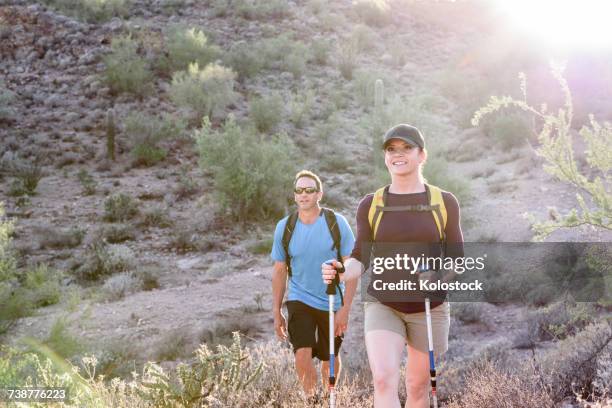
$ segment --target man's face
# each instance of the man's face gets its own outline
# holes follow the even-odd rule
[[[316,207],[317,204],[322,197],[323,193],[318,191],[315,180],[311,178],[307,177],[302,177],[297,180],[294,189],[294,199],[297,205],[299,210],[309,210]],[[299,195],[295,190],[300,191]]]

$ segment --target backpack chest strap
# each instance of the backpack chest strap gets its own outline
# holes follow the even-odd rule
[[[386,212],[390,211],[391,212],[407,211],[414,212],[430,212],[435,211],[439,209],[439,205],[417,204],[416,205],[394,206],[387,206],[377,207],[377,211]]]

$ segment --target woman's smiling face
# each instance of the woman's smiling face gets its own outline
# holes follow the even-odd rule
[[[419,166],[425,158],[425,155],[423,151],[417,147],[411,145],[402,140],[396,139],[387,143],[384,150],[385,152],[385,163],[391,175],[408,175],[414,173],[418,174]]]

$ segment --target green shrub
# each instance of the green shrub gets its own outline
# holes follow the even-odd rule
[[[3,81],[0,79],[0,122],[11,119],[14,113],[14,111],[11,106],[14,100],[14,93],[7,89],[6,88]]]
[[[358,51],[355,43],[350,41],[341,44],[337,52],[337,65],[340,72],[343,77],[347,80],[351,80],[353,77],[353,72],[357,65],[357,61]]]
[[[128,195],[123,193],[119,193],[111,196],[105,201],[105,209],[104,220],[108,222],[118,222],[127,221],[135,217],[139,212],[138,203],[135,199]]]
[[[309,121],[315,102],[315,95],[313,90],[304,91],[306,92],[293,94],[289,102],[289,109],[290,113],[289,120],[293,123],[296,128],[302,128],[308,119]]]
[[[234,91],[234,79],[236,75],[232,70],[215,63],[207,65],[202,70],[196,62],[195,64],[190,64],[188,70],[178,72],[173,75],[172,84],[170,92],[171,99],[178,105],[187,107],[196,113],[198,121],[203,116],[210,117],[219,113],[227,106],[235,101],[239,97]]]
[[[287,0],[238,0],[234,2],[234,7],[237,14],[239,16],[246,19],[264,19],[268,18],[277,19],[281,19],[289,16],[290,14],[289,6]]]
[[[284,103],[282,97],[278,94],[272,94],[274,95],[254,99],[250,101],[249,108],[249,115],[253,121],[258,131],[265,133],[274,129],[281,122],[284,108]]]
[[[325,32],[332,32],[342,31],[343,27],[346,27],[347,22],[343,15],[337,13],[331,12],[321,13],[321,14],[317,16],[319,23],[320,31]]]
[[[315,15],[319,15],[325,9],[326,3],[324,0],[312,0],[308,1],[308,9]]]
[[[264,61],[265,67],[270,69],[275,68],[284,68],[283,64],[286,56],[292,53],[295,47],[296,42],[292,37],[290,33],[286,32],[272,38],[267,38],[258,42],[255,46],[256,49],[262,57]]]
[[[27,270],[23,284],[23,288],[27,289],[29,293],[29,297],[35,307],[43,307],[56,304],[60,301],[61,293],[60,280],[61,276],[57,271],[49,269],[47,265],[43,264],[39,264],[39,265],[29,270]]]
[[[301,41],[295,41],[290,33],[284,33],[276,37],[264,39],[256,44],[256,49],[263,59],[266,68],[271,69],[280,69],[284,71],[291,72],[295,78],[300,78],[306,70],[306,63],[311,57],[310,49]]]
[[[506,150],[524,145],[526,141],[530,139],[533,133],[527,120],[524,115],[515,113],[506,115],[497,115],[493,118],[488,118],[483,125],[485,133],[496,141],[502,149]]]
[[[152,166],[161,161],[166,157],[168,151],[157,145],[163,140],[179,136],[185,131],[186,124],[181,121],[175,121],[171,117],[167,116],[162,119],[139,112],[129,114],[125,121],[125,132],[130,141],[132,148],[131,152],[134,158],[134,165],[141,166]]]
[[[194,350],[190,349],[192,345],[190,333],[184,329],[182,330],[173,330],[162,337],[157,343],[153,352],[153,358],[157,361],[173,361],[183,359],[189,355]]]
[[[54,323],[47,337],[42,343],[63,358],[70,358],[83,351],[85,348],[79,339],[69,332],[65,318],[59,317]]]
[[[100,345],[96,344],[92,347],[95,351],[93,356],[87,358],[93,358],[97,360],[96,369],[96,375],[104,376],[105,381],[115,379],[116,382],[121,378],[130,378],[132,373],[142,370],[144,363],[139,355],[138,347],[132,342],[127,342],[120,339],[111,339],[105,338],[100,340]],[[111,398],[112,402],[117,406],[125,406],[119,404],[116,398]],[[130,398],[130,403],[134,405],[135,398]],[[133,313],[130,317],[138,319]],[[86,370],[86,365],[79,367]]]
[[[470,120],[475,111],[488,99],[491,85],[486,80],[476,73],[463,71],[459,71],[455,69],[447,69],[438,73],[437,78],[435,82],[438,86],[441,94],[453,100],[457,107],[455,117],[464,128],[470,127]]]
[[[391,55],[391,62],[393,66],[398,67],[402,67],[406,64],[409,53],[405,46],[401,43],[393,43],[390,48],[389,51]]]
[[[559,403],[567,397],[574,397],[573,389],[583,395],[589,395],[593,389],[593,382],[597,377],[597,357],[612,350],[612,326],[609,319],[603,319],[586,327],[582,331],[555,344],[555,347],[548,350],[540,361],[540,374],[544,382],[550,390],[555,402]]]
[[[307,48],[300,42],[296,42],[294,48],[291,53],[285,56],[283,64],[284,69],[292,74],[294,79],[300,79],[303,75],[306,70],[306,62],[309,57],[309,53]]]
[[[329,41],[323,39],[319,39],[312,42],[312,50],[314,62],[320,65],[326,65],[328,61],[329,53],[331,49],[331,45]]]
[[[151,387],[143,387],[141,395],[152,406],[165,406],[170,401],[177,401],[182,406],[204,406],[206,396],[211,395],[223,406],[233,406],[229,399],[248,388],[261,375],[263,365],[253,361],[248,352],[244,351],[240,343],[240,337],[236,332],[233,343],[229,346],[220,346],[214,352],[205,345],[201,345],[195,352],[195,361],[189,365],[182,363],[177,366],[175,376],[182,381],[176,381],[159,366],[154,363],[147,363],[142,378],[145,383],[150,383]]]
[[[138,54],[138,44],[130,35],[114,38],[111,43],[111,53],[103,57],[105,68],[104,77],[111,90],[116,93],[126,92],[141,96],[145,95],[149,91],[151,86],[152,76],[146,60]]]
[[[353,2],[353,8],[359,17],[368,25],[381,27],[390,23],[391,19],[391,11],[387,0],[357,0]]]
[[[286,197],[291,185],[291,178],[294,173],[295,156],[291,140],[284,135],[269,137],[254,135],[247,130],[239,128],[232,116],[225,124],[221,130],[213,131],[209,121],[205,120],[201,128],[195,134],[200,156],[200,167],[212,173],[215,184],[215,189],[223,208],[228,210],[232,218],[242,221],[249,219],[267,219],[280,215],[284,208],[284,202],[278,197]]]
[[[127,0],[43,0],[43,2],[63,13],[77,18],[84,21],[92,23],[98,23],[108,20],[113,17],[127,17],[131,1]]]
[[[595,311],[592,305],[587,303],[573,303],[561,301],[536,310],[528,314],[527,321],[529,331],[534,334],[539,341],[556,340],[560,340],[576,334],[588,325],[594,322],[595,318]]]
[[[84,263],[77,268],[75,274],[79,279],[87,281],[95,281],[103,277],[111,275],[115,273],[126,271],[134,267],[134,253],[128,247],[121,245],[109,245],[102,241],[95,241],[86,248]]]
[[[82,194],[87,196],[95,194],[96,190],[97,184],[94,178],[85,169],[81,169],[77,174],[77,177],[82,187]]]
[[[40,165],[37,160],[33,161],[33,162],[25,160],[14,160],[8,165],[9,169],[9,172],[14,178],[8,193],[9,196],[17,197],[26,195],[31,196],[36,194],[36,189],[40,180],[44,177],[44,173]]]
[[[167,38],[168,68],[173,72],[179,70],[186,70],[191,63],[198,63],[198,65],[204,67],[210,63],[214,62],[221,54],[220,48],[215,45],[210,43],[204,32],[196,28],[174,27],[169,30]]]
[[[355,49],[358,54],[362,53],[366,53],[371,54],[377,43],[376,34],[370,27],[360,24],[353,28],[352,32],[351,32],[349,41],[352,43]]]
[[[257,326],[253,319],[250,318],[243,313],[237,316],[231,316],[217,323],[211,329],[204,329],[200,335],[200,342],[205,343],[210,347],[221,344],[226,345],[231,344],[235,337],[234,333],[240,333],[240,335],[251,337],[257,332]]]
[[[178,183],[174,190],[175,195],[177,200],[182,200],[194,196],[200,189],[196,179],[194,178],[185,171],[181,171],[178,179]]]
[[[180,10],[186,6],[185,1],[186,0],[162,0],[160,5],[162,9],[163,14],[169,16],[176,15],[174,14],[180,13]]]
[[[13,234],[14,230],[13,222],[5,218],[4,202],[0,201],[0,283],[7,282],[15,278],[16,262],[13,252],[10,247],[12,240],[11,238]]]
[[[143,283],[136,274],[129,272],[124,272],[109,277],[102,287],[103,299],[110,301],[117,301],[122,299],[127,295],[136,292],[143,287]]]
[[[120,243],[136,239],[136,234],[132,225],[126,224],[112,224],[103,226],[102,228],[98,233],[99,238],[103,239],[107,242],[113,244]]]
[[[485,316],[487,312],[483,308],[482,303],[460,302],[453,302],[451,309],[452,315],[465,324],[480,323]]]
[[[177,226],[172,233],[169,240],[167,248],[178,252],[179,253],[185,253],[193,251],[200,249],[201,242],[198,240],[199,236],[192,227],[186,226]]]
[[[265,255],[271,252],[273,240],[270,238],[266,238],[264,239],[256,240],[248,246],[248,249],[251,253],[259,255]]]
[[[145,266],[137,269],[134,273],[137,278],[142,282],[141,290],[148,291],[160,288],[161,286],[159,281],[161,273],[160,268],[151,266]]]
[[[538,381],[534,380],[535,376],[523,376],[509,371],[498,363],[490,361],[484,361],[474,365],[467,374],[467,378],[461,395],[445,406],[452,408],[493,407],[553,408],[555,406],[547,389]]]
[[[230,12],[231,11],[230,0],[211,0],[210,4],[211,6],[212,15],[215,17],[226,17]]]
[[[17,267],[17,263],[13,252],[10,246],[12,241],[11,238],[13,231],[13,223],[5,219],[4,204],[0,201],[0,335],[4,334],[12,328],[17,319],[31,315],[34,309],[34,305],[30,296],[28,296],[25,290],[19,286]]]
[[[66,230],[62,230],[51,227],[46,228],[40,228],[36,231],[39,238],[39,243],[42,249],[52,249],[73,248],[77,247],[81,244],[86,233],[86,231],[78,227],[72,227]]]
[[[338,115],[334,112],[325,120],[318,121],[315,127],[314,132],[316,143],[320,144],[325,145],[329,143],[335,143],[338,141],[331,136],[338,132],[340,124]],[[335,155],[328,155],[331,156],[337,156]]]
[[[146,227],[168,228],[172,226],[173,222],[168,213],[168,209],[159,206],[148,209],[143,213],[142,220],[142,225]]]
[[[265,65],[263,58],[254,45],[240,40],[239,42],[233,43],[228,53],[224,57],[225,63],[233,69],[233,71],[237,73],[239,79],[242,80],[255,76]]]
[[[454,194],[461,205],[465,205],[470,201],[472,197],[469,183],[465,179],[457,177],[448,169],[448,163],[441,154],[437,154],[433,151],[429,151],[427,161],[423,168],[423,175],[428,182]]]
[[[31,297],[22,288],[15,289],[8,283],[4,282],[0,282],[0,335],[8,332],[14,325],[18,319],[29,316],[34,312],[35,306]]]

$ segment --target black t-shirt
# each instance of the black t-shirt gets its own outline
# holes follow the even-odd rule
[[[440,237],[432,212],[403,211],[384,212],[378,227],[375,248],[384,246],[393,247],[393,243],[422,243],[424,247],[433,248],[428,255],[433,256],[439,256],[439,253],[435,253],[435,248],[439,248]],[[373,241],[372,232],[369,224],[368,215],[373,198],[373,194],[368,194],[360,202],[357,213],[357,232],[356,243],[351,256],[361,262],[366,268],[370,265],[371,247]],[[442,194],[447,213],[447,222],[445,230],[448,250],[444,256],[451,257],[463,257],[463,238],[460,223],[460,213],[458,201],[453,194],[443,190]],[[385,204],[387,206],[425,205],[429,204],[426,191],[421,193],[401,194],[388,193]],[[385,304],[403,313],[414,313],[424,311],[424,303],[415,301],[391,302],[381,301]],[[416,278],[408,273],[403,276],[396,275],[395,278]],[[432,309],[443,302],[438,300],[431,303]],[[370,284],[368,293],[375,296]],[[415,257],[420,254],[411,254]]]

